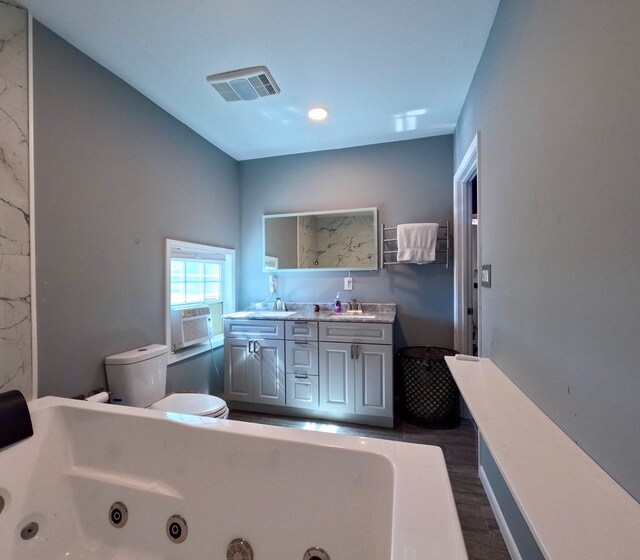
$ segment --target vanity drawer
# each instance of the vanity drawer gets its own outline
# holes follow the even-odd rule
[[[339,322],[319,322],[320,331],[319,336],[321,341],[334,342],[369,343],[392,345],[392,325],[385,323],[355,323]]]
[[[285,336],[286,340],[307,340],[318,341],[318,321],[285,321]]]
[[[284,325],[283,321],[264,320],[260,319],[253,320],[231,319],[224,319],[224,335],[227,339],[236,337],[249,338],[284,339]]]
[[[314,341],[293,340],[286,340],[286,350],[285,369],[287,374],[305,374],[318,376],[318,343]]]
[[[308,409],[317,409],[319,405],[319,392],[318,377],[314,376],[286,374],[286,406]]]

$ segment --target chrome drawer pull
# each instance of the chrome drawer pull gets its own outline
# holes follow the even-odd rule
[[[300,341],[296,340],[295,343],[296,344],[300,344],[307,345],[308,343],[308,341]]]
[[[308,375],[304,374],[296,374],[293,376],[297,379],[308,379]]]

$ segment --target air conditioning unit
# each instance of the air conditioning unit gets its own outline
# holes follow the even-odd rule
[[[186,307],[171,307],[171,326],[172,352],[186,347],[208,341],[213,334],[212,324],[211,311],[209,306],[198,306]]]

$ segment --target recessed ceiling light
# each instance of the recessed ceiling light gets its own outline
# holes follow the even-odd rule
[[[310,120],[317,121],[322,121],[326,119],[329,113],[328,109],[321,107],[312,107],[308,112],[308,116]]]

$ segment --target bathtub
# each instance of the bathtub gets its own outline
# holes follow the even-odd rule
[[[256,560],[299,560],[325,557],[313,547],[321,548],[331,560],[446,560],[467,559],[465,548],[441,449],[435,447],[189,416],[50,397],[29,403],[35,436],[0,450],[0,556],[1,560],[87,559],[98,560],[217,559],[248,560],[248,548],[226,554],[233,539],[245,539]]]

